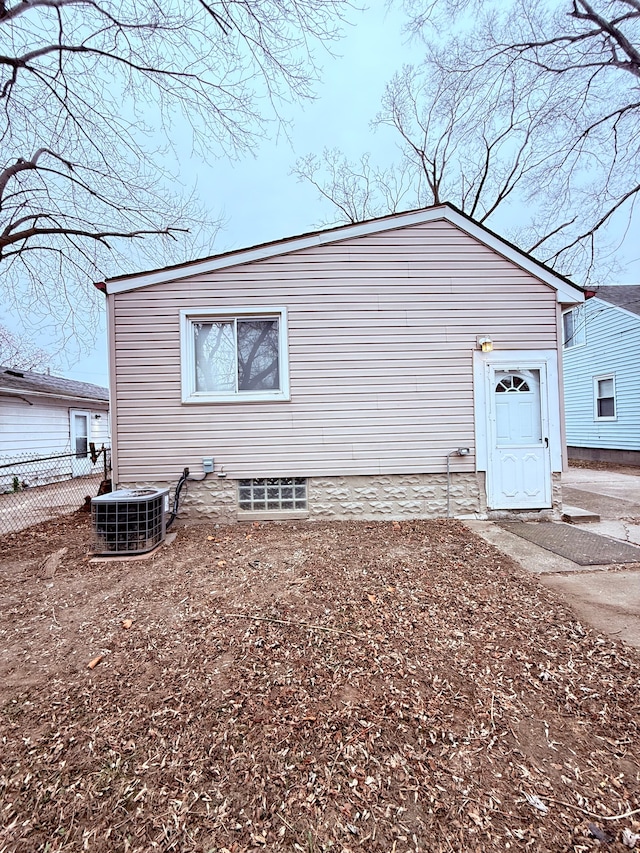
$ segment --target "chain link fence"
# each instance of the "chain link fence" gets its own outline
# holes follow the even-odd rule
[[[87,454],[79,454],[68,449],[48,456],[34,456],[26,453],[9,457],[0,457],[0,535],[21,530],[36,524],[79,510],[87,503],[86,499],[97,495],[101,489],[106,490],[105,486],[111,475],[111,451],[109,447],[94,448],[93,444]]]

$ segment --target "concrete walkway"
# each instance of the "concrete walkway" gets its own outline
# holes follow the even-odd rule
[[[468,527],[514,559],[526,570],[538,575],[541,582],[558,592],[572,608],[578,617],[599,630],[640,649],[640,564],[625,566],[597,565],[586,568],[511,533],[494,523],[485,521],[466,521]],[[597,515],[601,520],[582,523],[577,527],[625,542],[640,544],[640,469],[622,469],[600,470],[570,468],[563,476],[563,499],[565,503]]]
[[[605,471],[575,468],[571,468],[562,476],[563,503],[579,507],[600,516],[600,522],[589,522],[585,525],[579,525],[591,531],[636,544],[640,544],[640,469],[619,469]]]

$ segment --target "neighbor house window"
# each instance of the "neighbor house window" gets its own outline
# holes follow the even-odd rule
[[[266,478],[244,479],[239,480],[238,489],[239,509],[247,511],[290,511],[307,509],[307,491],[305,478]]]
[[[613,375],[594,377],[595,414],[595,418],[599,420],[611,420],[616,418],[615,383],[615,377]]]
[[[198,310],[181,312],[182,340],[181,352],[182,362],[182,402],[224,402],[246,400],[289,400],[286,318],[286,309],[269,309],[258,312],[239,309],[225,309],[221,311]]]
[[[564,348],[570,348],[575,346],[584,345],[586,340],[585,331],[584,308],[582,305],[563,313],[562,317],[563,323],[563,344]]]

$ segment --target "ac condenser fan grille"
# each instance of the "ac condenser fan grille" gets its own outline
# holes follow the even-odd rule
[[[94,538],[94,553],[105,556],[117,554],[140,554],[150,551],[165,539],[165,501],[169,490],[143,490],[123,489],[92,499],[91,503]]]

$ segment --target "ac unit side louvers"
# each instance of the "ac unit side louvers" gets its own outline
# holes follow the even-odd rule
[[[100,556],[141,554],[151,551],[165,539],[165,513],[169,490],[147,489],[122,489],[91,499],[92,524],[94,536],[94,544],[93,553]]]

